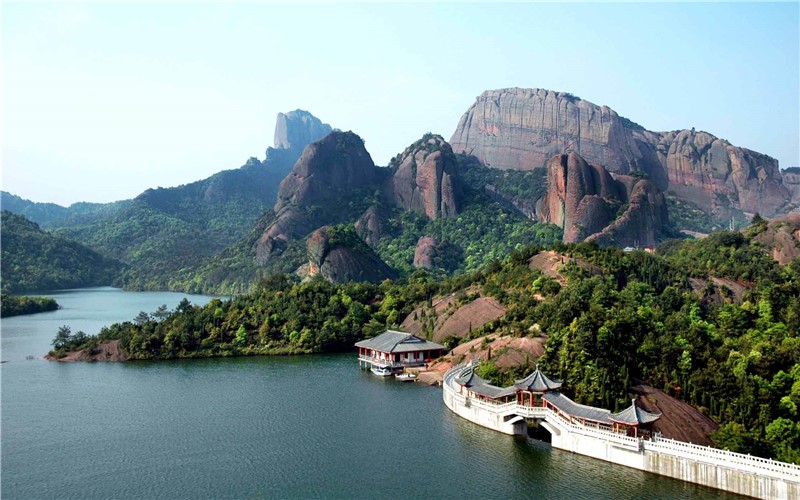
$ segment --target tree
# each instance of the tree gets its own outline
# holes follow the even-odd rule
[[[70,343],[71,337],[71,328],[65,325],[59,328],[56,336],[52,342],[53,347],[57,350],[63,349],[65,347]]]
[[[140,311],[136,317],[134,319],[134,323],[138,326],[142,326],[147,323],[150,319],[150,315],[144,311]]]

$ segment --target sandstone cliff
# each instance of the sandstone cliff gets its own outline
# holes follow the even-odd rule
[[[434,267],[434,259],[437,255],[438,242],[434,239],[427,236],[423,236],[418,241],[415,250],[413,265],[416,268],[420,268],[428,270],[432,270]]]
[[[539,221],[552,223],[564,229],[563,241],[568,242],[578,242],[586,240],[594,240],[601,244],[625,246],[633,245],[648,246],[654,245],[663,235],[664,228],[668,226],[667,210],[663,194],[650,181],[629,176],[613,176],[603,167],[588,164],[582,157],[575,153],[553,157],[548,163],[548,191],[537,207]]]
[[[307,247],[308,263],[299,270],[299,274],[305,277],[311,277],[319,274],[327,280],[336,283],[344,283],[350,281],[359,281],[380,282],[386,279],[396,279],[398,274],[387,265],[362,241],[356,236],[354,232],[326,226],[314,231],[307,240]]]
[[[343,197],[352,195],[354,190],[370,188],[379,182],[379,174],[360,137],[352,132],[333,132],[322,139],[309,145],[304,151],[290,173],[281,183],[275,208],[276,213],[291,205],[322,205],[338,201]]]
[[[342,222],[348,218],[347,201],[358,195],[359,190],[374,190],[381,182],[381,174],[375,166],[360,137],[353,133],[336,131],[329,134],[318,141],[308,145],[288,176],[281,182],[274,210],[275,218],[254,246],[257,262],[262,265],[278,250],[294,239],[303,237],[316,228],[326,224]]]
[[[359,237],[371,246],[377,245],[383,233],[381,222],[381,211],[377,206],[373,205],[368,208],[359,218],[354,224],[355,230]]]
[[[766,250],[779,264],[783,265],[787,264],[793,260],[800,258],[800,213],[790,213],[788,215],[774,219],[766,223],[762,223],[764,226],[754,225],[749,227],[745,232],[759,232],[752,239],[763,244]]]
[[[783,183],[790,193],[791,201],[795,206],[800,206],[800,167],[793,167],[782,170]]]
[[[296,150],[302,152],[305,146],[320,139],[332,131],[331,126],[322,122],[317,118],[307,111],[297,109],[287,113],[278,113],[274,136],[274,149]]]
[[[392,168],[396,169],[387,190],[392,203],[404,210],[411,210],[424,214],[431,219],[439,217],[454,218],[458,213],[458,194],[457,163],[451,147],[440,135],[426,135],[392,160]]]
[[[643,170],[660,190],[672,189],[680,197],[696,204],[711,214],[725,216],[729,207],[771,216],[790,207],[790,194],[782,182],[777,160],[765,155],[735,146],[710,134],[688,130],[672,132],[651,132],[625,118],[606,106],[599,106],[566,93],[537,89],[514,88],[485,91],[462,117],[450,141],[454,151],[475,155],[486,165],[496,168],[529,170],[544,165],[553,155],[574,151],[591,163],[604,167],[610,172],[624,174]]]

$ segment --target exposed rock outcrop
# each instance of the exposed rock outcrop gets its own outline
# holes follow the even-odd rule
[[[647,180],[637,179],[628,196],[628,206],[617,219],[599,232],[588,237],[586,241],[594,241],[602,245],[649,247],[655,246],[665,235],[664,230],[668,220],[667,207],[663,193],[657,190],[653,184]],[[628,176],[618,176],[619,179]]]
[[[786,187],[790,194],[792,204],[800,207],[800,167],[792,167],[782,170],[783,185]]]
[[[368,244],[374,247],[378,243],[382,234],[381,220],[379,208],[377,206],[373,205],[364,212],[354,224],[357,235]]]
[[[307,145],[320,139],[332,131],[331,126],[322,122],[317,118],[307,111],[298,109],[287,113],[278,113],[277,118],[274,136],[274,149],[297,150],[299,155]]]
[[[416,268],[420,268],[430,270],[434,268],[434,259],[437,254],[438,242],[431,237],[423,236],[418,241],[415,250],[413,265]]]
[[[791,213],[789,214],[769,221],[760,233],[754,236],[754,240],[763,244],[767,251],[779,264],[784,265],[789,263],[794,259],[800,258],[800,213]],[[756,230],[756,227],[752,226],[747,230],[752,231]]]
[[[673,132],[651,132],[625,118],[606,106],[599,106],[566,93],[537,89],[514,88],[485,91],[462,117],[450,141],[454,151],[475,155],[486,165],[496,168],[529,170],[544,165],[553,155],[574,151],[591,163],[605,167],[610,172],[621,174],[644,170],[660,190],[672,189],[680,197],[696,204],[711,214],[724,217],[730,207],[771,216],[790,207],[790,194],[782,182],[777,160],[768,156],[735,146],[708,133],[685,130]]]
[[[646,246],[654,245],[661,237],[668,220],[664,197],[649,180],[620,175],[615,178],[605,168],[589,164],[577,153],[553,157],[548,163],[548,192],[536,208],[540,221],[552,223],[564,229],[563,241],[568,242],[578,242],[586,240],[594,240],[601,244],[626,246],[636,244]]]
[[[313,143],[308,145],[288,176],[281,182],[274,210],[276,218],[254,245],[257,262],[262,265],[278,250],[291,241],[304,236],[321,225],[342,222],[347,214],[341,213],[342,200],[353,197],[361,189],[372,190],[380,184],[380,173],[375,166],[360,137],[353,133],[336,131]]]
[[[377,184],[379,180],[379,174],[361,138],[353,132],[337,132],[329,134],[322,139],[307,146],[290,173],[281,183],[275,208],[276,213],[291,205],[301,206],[322,205],[338,201],[344,196],[352,196],[354,190],[367,189]]]
[[[415,143],[392,161],[396,168],[388,191],[392,202],[402,210],[411,210],[424,214],[431,219],[439,217],[453,218],[458,215],[459,191],[456,160],[451,147],[440,135],[427,135]]]
[[[307,240],[307,247],[308,263],[301,271],[307,278],[321,273],[325,279],[334,283],[344,283],[350,281],[359,281],[380,282],[386,279],[396,279],[398,274],[387,265],[362,241],[352,233],[333,233],[331,228],[326,226],[314,231]]]

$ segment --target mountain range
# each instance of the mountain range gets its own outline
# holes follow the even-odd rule
[[[449,143],[442,136],[427,134],[393,158],[387,167],[376,166],[358,134],[336,130],[302,109],[278,114],[273,147],[268,148],[263,161],[251,157],[244,166],[178,187],[149,189],[133,199],[106,204],[77,203],[69,207],[29,202],[3,191],[2,208],[24,215],[58,236],[78,240],[102,254],[127,265],[114,283],[131,289],[177,289],[191,291],[241,291],[272,272],[296,273],[306,279],[317,274],[333,281],[361,280],[378,281],[423,269],[444,274],[473,269],[526,243],[594,241],[602,245],[652,246],[684,229],[703,231],[732,216],[741,220],[756,212],[769,218],[795,208],[800,200],[800,175],[790,169],[782,176],[775,159],[728,143],[707,133],[693,131],[651,132],[609,109],[567,94],[539,89],[502,89],[484,92],[463,115]]]

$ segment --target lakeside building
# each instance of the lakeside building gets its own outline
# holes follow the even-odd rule
[[[475,373],[475,366],[471,364],[461,370],[454,379],[461,395],[497,404],[515,403],[520,406],[534,408],[547,408],[555,412],[569,422],[606,431],[637,437],[650,434],[649,424],[660,418],[661,414],[654,414],[636,406],[634,399],[630,406],[617,414],[605,409],[579,404],[559,392],[563,382],[552,380],[540,371],[538,364],[535,371],[510,387],[501,388],[490,384]]]
[[[359,366],[369,368],[387,368],[393,371],[401,371],[406,367],[422,366],[434,359],[442,355],[445,349],[443,345],[428,341],[409,333],[392,330],[388,330],[373,338],[358,342],[354,345],[359,348]]]

